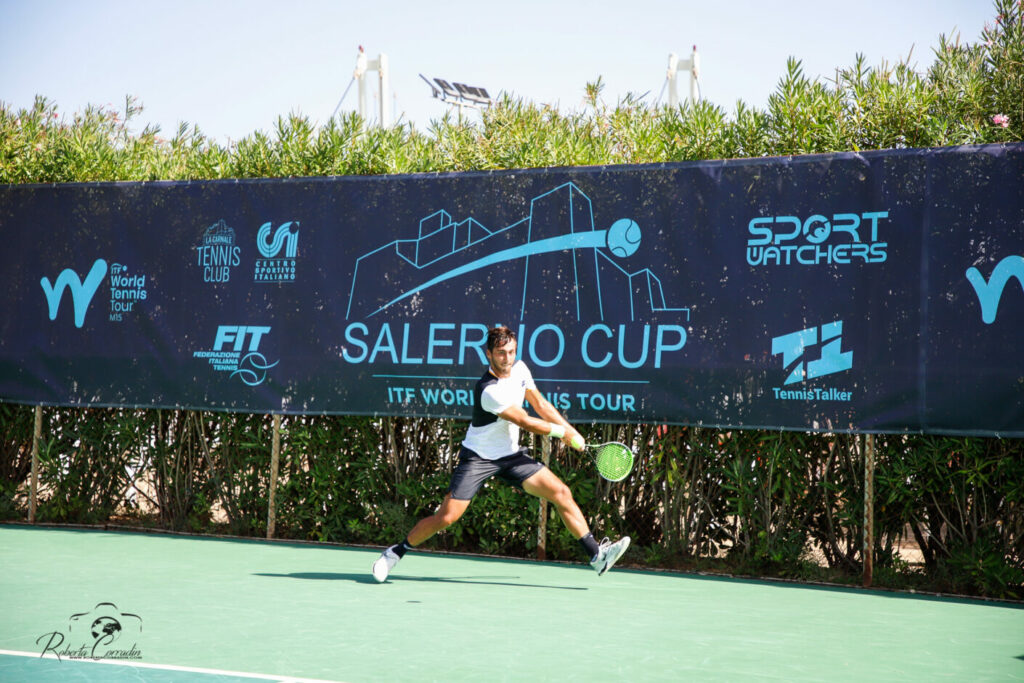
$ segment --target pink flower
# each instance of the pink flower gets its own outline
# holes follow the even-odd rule
[[[992,117],[993,124],[1001,126],[1003,128],[1007,128],[1009,125],[1009,116],[1002,114],[997,114]]]

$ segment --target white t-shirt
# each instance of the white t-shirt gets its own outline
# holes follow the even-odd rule
[[[536,388],[531,372],[523,361],[517,361],[512,367],[509,378],[498,378],[488,368],[476,385],[474,395],[473,418],[462,445],[485,459],[496,459],[516,453],[519,449],[519,426],[497,416],[510,406],[523,406],[526,390]]]

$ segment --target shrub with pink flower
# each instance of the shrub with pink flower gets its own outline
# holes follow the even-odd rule
[[[992,117],[993,124],[1001,126],[1003,128],[1007,128],[1009,125],[1009,117],[1004,114],[997,114]]]

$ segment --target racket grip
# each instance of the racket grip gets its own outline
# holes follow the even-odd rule
[[[585,443],[581,436],[577,435],[571,439],[570,445],[576,450],[581,451],[584,449]]]

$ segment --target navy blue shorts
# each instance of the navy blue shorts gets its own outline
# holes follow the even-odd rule
[[[456,500],[471,500],[487,480],[494,476],[511,485],[521,488],[524,481],[542,469],[544,465],[528,455],[528,449],[524,448],[514,454],[493,460],[483,458],[463,446],[459,453],[459,461],[453,473],[448,493]]]

